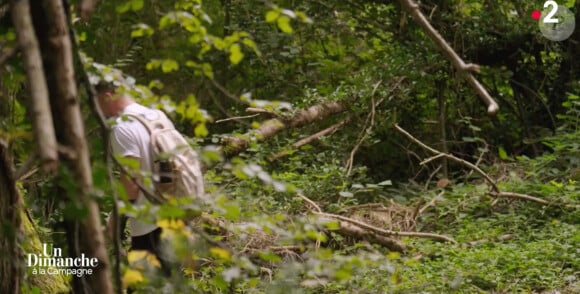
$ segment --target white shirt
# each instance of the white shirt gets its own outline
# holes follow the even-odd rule
[[[120,115],[116,120],[116,124],[112,127],[111,136],[111,144],[114,155],[125,157],[134,157],[139,159],[141,170],[147,174],[151,174],[153,165],[151,153],[150,135],[145,126],[134,118],[128,117],[128,120],[123,120],[121,116],[127,113],[132,113],[144,115],[146,119],[158,119],[159,112],[136,103],[132,103],[124,108]],[[149,233],[157,228],[158,225],[138,220],[134,218],[129,218],[129,225],[132,237],[144,235]],[[142,205],[149,202],[140,190],[136,205]]]

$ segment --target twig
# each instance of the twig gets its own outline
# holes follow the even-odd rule
[[[312,135],[306,138],[300,140],[291,145],[291,147],[277,153],[269,157],[269,161],[273,162],[278,159],[287,155],[289,149],[297,149],[312,142],[321,138],[321,137],[333,134],[335,132],[350,121],[352,117],[350,116],[345,119],[331,126]]]
[[[230,117],[228,118],[215,121],[215,124],[221,123],[234,120],[239,120],[256,117],[260,115],[258,114],[252,114],[254,115],[242,116]]]
[[[447,158],[468,167],[479,174],[484,177],[487,182],[492,186],[492,191],[489,192],[490,195],[496,198],[493,203],[492,206],[497,202],[499,198],[512,198],[531,201],[548,206],[556,206],[572,208],[580,208],[579,204],[562,203],[552,202],[529,195],[510,192],[501,192],[495,181],[481,169],[475,165],[467,161],[461,159],[449,154],[443,153],[426,145],[414,137],[395,123],[394,128],[409,139],[425,149],[437,155],[442,155]]]
[[[371,225],[354,219],[339,215],[321,212],[315,213],[325,217],[332,218],[347,222],[383,235],[392,236],[420,237],[425,238],[429,238],[437,240],[442,241],[453,243],[458,243],[453,239],[446,236],[432,233],[416,232],[393,231],[380,228]]]
[[[477,246],[484,243],[488,242],[499,241],[507,241],[514,238],[514,235],[512,234],[505,234],[497,237],[494,241],[494,239],[484,239],[473,241],[466,243],[462,244],[462,247],[472,247]]]
[[[441,191],[440,193],[433,198],[425,205],[419,209],[416,215],[416,217],[424,213],[429,207],[433,206],[436,202],[444,193],[444,191]]]
[[[371,95],[371,111],[367,117],[365,124],[360,134],[357,142],[351,151],[349,158],[347,161],[346,166],[347,171],[346,174],[347,178],[349,176],[352,170],[354,163],[354,156],[362,144],[370,134],[370,131],[374,125],[375,119],[376,108],[384,99],[380,99],[376,104],[374,98],[376,91],[382,82],[381,80],[374,85]]]
[[[443,153],[439,154],[438,154],[427,159],[422,161],[422,162],[418,163],[421,165],[424,165],[432,161],[442,157],[445,157],[445,154]]]
[[[265,114],[271,117],[280,118],[281,118],[280,115],[272,111],[266,109],[254,107],[249,107],[244,110],[247,112],[261,114]]]
[[[416,2],[412,0],[400,0],[402,5],[411,15],[414,19],[423,29],[427,34],[436,44],[440,48],[443,53],[451,62],[456,69],[458,71],[465,76],[468,82],[477,93],[487,106],[487,110],[488,114],[493,115],[499,110],[499,106],[473,75],[474,72],[479,72],[479,66],[471,63],[467,64],[462,60],[454,50],[437,31],[432,26],[426,17],[424,16]]]
[[[26,179],[36,171],[39,169],[33,167],[35,167],[34,163],[38,158],[38,157],[36,152],[32,152],[34,153],[20,166],[16,172],[15,171],[14,177],[16,181],[20,181]]]
[[[312,206],[318,213],[322,213],[322,211],[318,205],[313,201],[307,197],[302,194],[299,193],[298,196],[300,197]]]
[[[228,98],[229,98],[234,101],[241,104],[248,105],[249,103],[240,99],[234,95],[232,94],[226,89],[216,81],[213,79],[209,79],[214,86]]]
[[[516,193],[512,192],[491,192],[488,194],[492,196],[492,197],[501,198],[511,198],[523,200],[526,200],[538,203],[543,205],[550,206],[558,206],[572,208],[580,208],[580,204],[561,203],[548,201],[540,198],[525,194]]]
[[[427,190],[429,186],[429,184],[431,180],[435,175],[442,167],[442,165],[439,165],[429,176],[429,177],[426,182],[425,185],[424,190]]]
[[[485,149],[483,149],[483,150],[479,156],[476,162],[475,161],[475,166],[479,166],[479,165],[483,159],[483,157],[488,151],[488,145],[484,140],[483,144],[485,145]],[[471,171],[467,174],[466,179],[467,179],[472,175],[473,171],[474,170],[469,170]]]
[[[442,153],[444,157],[463,165],[466,166],[475,171],[486,179],[492,187],[493,192],[498,192],[500,191],[497,185],[493,179],[482,170],[478,167],[471,163],[462,159],[456,157],[452,155],[443,153],[439,151],[428,146],[417,139],[413,137],[413,136],[396,124],[395,123],[394,128],[405,136],[410,140],[414,142],[423,148],[433,153],[438,155]]]

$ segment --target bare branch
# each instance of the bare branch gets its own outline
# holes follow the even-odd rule
[[[511,192],[492,192],[488,193],[493,197],[500,198],[511,198],[530,201],[538,203],[543,205],[550,206],[558,206],[572,208],[580,208],[580,205],[578,204],[561,203],[549,201],[536,197],[530,195]]]
[[[298,194],[299,198],[300,197],[313,207],[316,211],[317,212],[322,212],[321,208],[313,201],[307,197],[302,194]]]
[[[260,115],[258,114],[253,114],[255,115],[242,116],[230,117],[228,118],[215,121],[215,124],[221,123],[234,120],[238,121],[239,120],[256,117]]]
[[[247,107],[245,111],[247,112],[261,114],[265,114],[271,117],[275,117],[280,118],[280,115],[272,111],[260,108],[252,107]]]
[[[222,148],[225,154],[232,156],[241,152],[247,148],[251,140],[256,140],[261,141],[270,137],[287,128],[296,128],[327,117],[347,110],[347,105],[344,103],[332,101],[323,104],[315,105],[305,109],[298,110],[293,116],[286,120],[276,118],[264,121],[257,129],[252,130],[245,134],[239,137],[226,137],[222,139]]]
[[[314,213],[321,216],[322,216],[339,220],[347,222],[358,226],[365,229],[370,230],[383,235],[388,236],[396,236],[417,237],[434,239],[440,241],[448,242],[453,243],[458,243],[453,239],[446,236],[432,233],[416,232],[410,232],[396,231],[388,230],[376,227],[366,223],[354,219],[339,215],[320,212],[322,213]]]
[[[12,18],[17,37],[18,45],[22,52],[25,69],[28,77],[30,97],[29,101],[31,116],[33,124],[36,146],[43,171],[49,173],[55,173],[58,165],[58,158],[57,143],[54,128],[53,120],[50,108],[48,89],[44,73],[42,60],[30,13],[30,8],[28,0],[12,0]]]
[[[469,162],[449,154],[443,153],[439,151],[428,146],[414,137],[406,131],[396,124],[395,123],[394,128],[410,140],[432,153],[438,156],[447,158],[462,165],[466,166],[471,169],[475,171],[487,180],[492,187],[493,191],[498,192],[500,191],[497,185],[493,179],[477,166]]]
[[[444,191],[441,191],[439,194],[434,197],[425,205],[419,209],[416,215],[416,217],[424,213],[429,207],[433,206],[436,202],[444,193]]]
[[[300,140],[296,142],[289,147],[285,148],[285,150],[279,152],[269,157],[269,159],[271,162],[276,160],[287,155],[289,149],[297,149],[312,142],[321,138],[321,137],[333,134],[335,132],[350,121],[352,117],[349,116],[345,119],[331,126],[312,135],[306,138]]]
[[[437,31],[433,27],[425,16],[424,16],[416,2],[412,0],[400,0],[401,4],[414,19],[423,29],[427,34],[436,44],[440,48],[443,53],[451,62],[458,72],[465,76],[468,82],[477,93],[487,106],[487,110],[488,114],[492,115],[496,114],[499,109],[499,106],[489,94],[486,90],[473,75],[474,72],[479,73],[479,66],[474,64],[466,64],[458,55],[454,50]]]

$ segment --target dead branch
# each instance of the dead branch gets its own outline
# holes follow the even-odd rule
[[[247,112],[259,114],[264,114],[272,118],[281,118],[280,115],[272,111],[266,109],[253,107],[247,107],[245,111]]]
[[[353,224],[360,227],[383,235],[384,236],[394,236],[417,237],[435,239],[435,240],[453,243],[458,243],[453,239],[446,236],[433,233],[415,232],[408,232],[387,230],[373,226],[363,222],[346,217],[339,215],[327,213],[314,213],[324,217],[335,219],[349,223]]]
[[[438,195],[434,197],[425,205],[419,209],[416,215],[416,217],[417,217],[424,213],[429,207],[434,206],[434,205],[439,198],[443,196],[444,192],[445,191],[441,191]]]
[[[479,66],[474,64],[466,64],[458,55],[454,50],[437,31],[433,27],[425,16],[424,16],[416,2],[412,0],[400,0],[401,4],[414,19],[423,29],[427,34],[436,44],[440,48],[443,53],[451,62],[458,72],[465,76],[468,82],[477,93],[487,106],[487,110],[488,114],[493,115],[499,110],[499,106],[489,94],[486,90],[473,75],[473,73],[479,73]]]
[[[469,162],[449,154],[446,154],[428,146],[414,137],[409,133],[396,124],[395,123],[394,128],[410,140],[423,148],[436,155],[447,158],[462,165],[466,166],[471,169],[475,171],[487,180],[492,187],[492,191],[498,192],[500,191],[497,185],[493,179],[482,170],[480,168]]]
[[[309,144],[314,141],[319,139],[324,136],[330,135],[334,133],[343,126],[349,123],[352,118],[351,115],[345,119],[337,123],[306,138],[300,140],[296,142],[289,147],[286,147],[285,150],[279,152],[270,156],[269,160],[272,162],[278,159],[287,155],[289,150],[294,149],[298,149],[303,146]]]
[[[30,115],[33,121],[33,124],[36,146],[43,171],[49,173],[55,173],[58,165],[58,158],[57,143],[54,129],[53,120],[50,109],[49,97],[38,40],[37,40],[30,13],[29,0],[14,0],[11,2],[12,8],[12,18],[17,37],[18,46],[21,51],[26,72],[28,78],[30,98],[29,97]]]
[[[510,240],[514,238],[514,235],[512,234],[505,234],[500,236],[499,236],[496,238],[488,239],[484,239],[473,241],[466,243],[462,244],[462,247],[474,247],[484,243],[490,242],[494,242],[498,241],[503,242],[501,241],[506,241]]]
[[[338,231],[341,235],[351,236],[360,239],[367,240],[371,243],[375,243],[385,247],[393,251],[399,252],[403,252],[407,250],[407,246],[406,246],[401,242],[395,239],[366,230],[360,226],[344,221],[339,221],[339,225],[340,227]]]
[[[315,209],[315,212],[322,212],[321,208],[313,201],[307,197],[302,194],[298,194],[298,196],[302,198],[304,200],[309,204]]]
[[[38,158],[36,152],[34,152],[17,170],[14,175],[16,181],[20,181],[25,179],[31,175],[33,170],[38,170],[33,167],[35,167],[34,163]]]
[[[501,198],[512,198],[521,200],[525,200],[535,202],[547,206],[558,206],[570,208],[580,208],[580,204],[561,203],[549,201],[536,197],[530,195],[511,192],[490,192],[489,195],[498,199]]]
[[[576,204],[552,202],[529,195],[510,192],[502,192],[493,179],[477,166],[469,162],[456,157],[452,155],[441,152],[428,146],[414,137],[395,123],[394,128],[410,140],[432,153],[437,155],[424,161],[427,162],[440,157],[444,157],[456,162],[467,167],[481,175],[492,186],[492,190],[488,194],[496,199],[492,205],[493,206],[499,198],[511,198],[530,201],[549,206],[557,206],[571,208],[579,208],[580,205]]]
[[[271,137],[283,130],[289,128],[296,128],[325,118],[329,116],[343,112],[347,110],[347,105],[344,103],[334,101],[312,106],[308,108],[297,111],[293,116],[286,120],[282,120],[278,118],[271,119],[263,122],[257,129],[252,130],[245,134],[238,137],[226,137],[222,139],[222,151],[228,156],[233,156],[238,154],[244,150],[249,146],[250,141],[255,140],[261,141]]]
[[[238,121],[244,119],[251,118],[259,116],[259,114],[253,114],[255,115],[241,116],[231,117],[224,119],[222,119],[215,121],[215,124],[221,123],[234,120]]]

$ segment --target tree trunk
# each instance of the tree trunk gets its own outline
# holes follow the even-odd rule
[[[20,245],[23,235],[23,229],[20,215],[22,203],[15,184],[12,162],[9,155],[9,148],[0,141],[0,293],[13,294],[20,293],[21,282],[23,275],[22,266],[24,258],[24,254]]]
[[[43,54],[44,67],[50,96],[52,112],[58,141],[62,145],[61,159],[66,165],[74,178],[75,187],[67,189],[61,199],[86,210],[86,214],[79,219],[66,219],[67,227],[75,229],[76,233],[68,232],[67,237],[73,246],[69,246],[69,253],[77,258],[83,253],[87,256],[98,258],[98,266],[91,275],[80,277],[74,277],[75,292],[82,293],[96,293],[103,294],[114,293],[110,275],[110,265],[107,254],[99,214],[98,204],[92,195],[93,185],[89,154],[88,150],[76,81],[74,77],[73,56],[68,24],[68,18],[62,0],[45,0],[32,6],[32,13],[37,34]]]
[[[43,72],[43,65],[37,39],[35,33],[30,14],[30,8],[28,0],[15,0],[11,2],[12,6],[12,17],[15,30],[17,35],[18,45],[22,52],[23,61],[26,71],[30,95],[29,101],[30,115],[33,122],[35,141],[37,145],[37,150],[45,172],[56,172],[58,157],[57,146],[50,109],[47,87]]]

